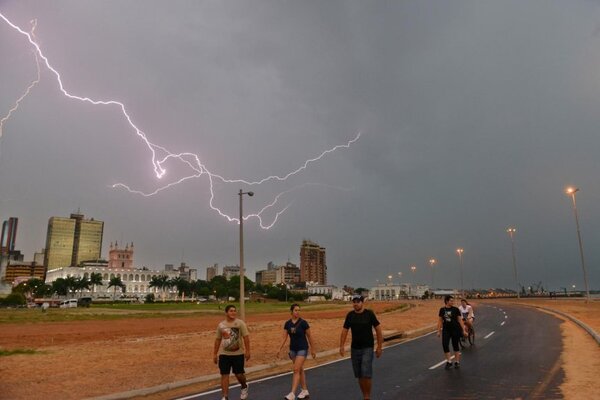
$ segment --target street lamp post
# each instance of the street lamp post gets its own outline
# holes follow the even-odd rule
[[[572,200],[573,209],[576,223],[577,233],[579,245],[581,262],[584,278],[584,282],[586,293],[586,298],[589,303],[590,297],[588,283],[587,274],[585,266],[583,249],[579,223],[578,218],[578,214],[576,204],[575,193],[580,190],[577,188],[569,187],[565,190],[567,195],[571,196]]]
[[[514,236],[516,232],[516,228],[512,227],[508,227],[506,231],[508,233],[511,240],[512,252],[512,256],[513,268],[514,276],[517,292],[517,298],[521,299],[520,298],[520,291],[519,287],[517,270],[516,263],[515,247]]]
[[[247,192],[243,192],[240,188],[238,195],[239,195],[239,227],[240,249],[240,316],[242,320],[245,320],[245,294],[244,290],[245,286],[244,269],[244,258],[243,235],[243,195],[246,194],[251,197],[255,194],[251,191]]]
[[[460,267],[461,289],[461,295],[464,299],[464,290],[463,271],[463,262],[462,255],[464,251],[465,250],[461,248],[457,248],[456,251],[458,255],[459,259]]]
[[[431,290],[433,290],[434,282],[434,265],[437,261],[433,258],[432,257],[429,261],[431,268]]]

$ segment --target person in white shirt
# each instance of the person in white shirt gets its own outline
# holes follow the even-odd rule
[[[473,322],[475,318],[473,308],[467,301],[466,299],[461,299],[461,305],[458,307],[463,319],[469,330],[473,328]]]

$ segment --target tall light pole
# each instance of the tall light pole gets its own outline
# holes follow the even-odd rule
[[[460,267],[461,287],[461,295],[464,299],[464,290],[463,271],[463,262],[462,255],[464,251],[465,250],[461,248],[457,248],[456,251],[458,255],[459,259]]]
[[[572,200],[573,209],[576,223],[577,233],[579,245],[581,261],[582,270],[583,270],[585,290],[586,290],[586,298],[589,303],[590,297],[586,270],[585,266],[583,249],[578,218],[578,214],[576,204],[575,194],[580,188],[568,187],[565,191],[567,195],[571,196]]]
[[[511,240],[512,252],[512,256],[513,268],[514,276],[517,292],[517,298],[521,299],[520,298],[520,291],[519,287],[517,270],[516,263],[515,247],[514,236],[516,232],[516,228],[512,227],[510,227],[506,229],[507,234],[508,233]]]
[[[251,191],[247,192],[243,192],[240,188],[238,195],[239,195],[239,226],[240,248],[240,316],[242,320],[245,320],[245,294],[244,290],[245,286],[244,267],[244,258],[243,235],[243,195],[246,194],[251,197],[255,194]]]
[[[431,290],[433,290],[434,280],[434,265],[437,261],[433,258],[432,257],[429,261],[431,269]]]

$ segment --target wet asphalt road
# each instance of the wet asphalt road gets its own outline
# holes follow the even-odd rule
[[[559,362],[561,347],[560,320],[548,314],[526,307],[497,305],[491,302],[477,306],[476,312],[476,345],[463,349],[460,369],[444,370],[441,340],[433,333],[411,341],[385,348],[382,357],[374,361],[373,389],[371,398],[375,400],[420,399],[561,399],[558,387],[564,378]],[[349,358],[305,371],[312,400],[362,399]],[[291,374],[250,382],[250,400],[279,400],[290,391]],[[221,400],[220,390],[187,396],[181,399]],[[230,400],[239,399],[239,384],[230,389]]]

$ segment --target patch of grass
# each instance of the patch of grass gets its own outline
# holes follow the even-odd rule
[[[89,308],[70,308],[66,309],[52,308],[43,313],[39,308],[28,309],[24,308],[16,309],[0,309],[0,324],[26,323],[63,322],[98,320],[109,320],[157,318],[179,318],[222,314],[227,303],[203,303],[199,304],[191,303],[159,302],[146,304],[126,304],[122,303],[106,304],[94,304]],[[289,308],[292,303],[278,302],[261,303],[246,302],[246,313],[250,315],[284,312],[289,312]],[[341,302],[310,303],[300,303],[303,311],[329,311],[343,309],[350,310],[349,304]],[[391,312],[411,307],[405,303],[399,303],[386,308],[383,312]],[[235,305],[239,308],[239,304],[231,302]]]
[[[33,349],[18,349],[8,350],[0,349],[0,356],[7,356],[21,354],[27,354],[29,355],[39,353],[39,352]]]

